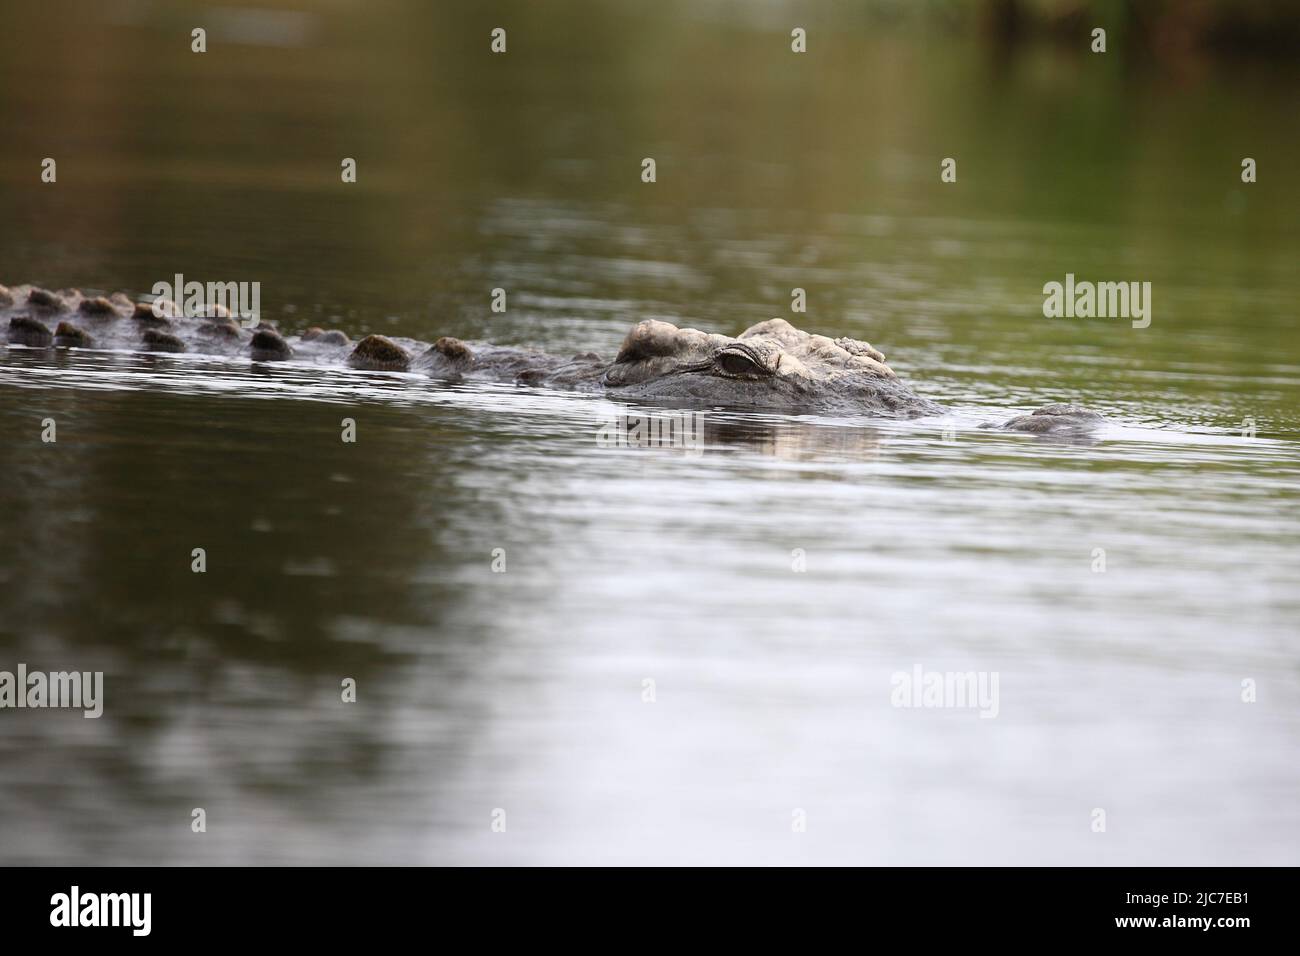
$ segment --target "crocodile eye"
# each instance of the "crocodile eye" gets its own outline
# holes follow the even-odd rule
[[[739,350],[729,349],[719,353],[716,358],[717,365],[724,374],[739,376],[756,376],[770,374],[768,370],[747,353]]]

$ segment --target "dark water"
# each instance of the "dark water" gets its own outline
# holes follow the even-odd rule
[[[318,862],[1299,863],[1300,338],[1294,75],[1240,65],[1183,77],[1049,48],[996,60],[973,39],[910,23],[881,24],[837,6],[611,5],[227,7],[59,3],[8,12],[0,47],[0,116],[11,144],[0,158],[0,282],[140,292],[171,276],[261,282],[264,313],[279,324],[613,352],[631,323],[645,316],[728,333],[779,314],[817,332],[865,338],[950,415],[908,423],[706,412],[704,449],[603,447],[599,430],[628,409],[599,398],[500,386],[443,386],[416,375],[89,351],[0,350],[0,668],[104,670],[105,713],[0,710],[0,860],[7,862]],[[1065,277],[1152,282],[1152,320],[1043,318],[1041,288]],[[892,707],[891,675],[915,668],[999,674],[998,715]],[[1055,444],[975,427],[1057,399],[1085,402],[1113,422],[1092,444]],[[789,53],[788,30],[805,16],[810,53]],[[189,29],[206,22],[210,52],[190,53]],[[488,31],[508,27],[508,54],[488,53]],[[1259,183],[1240,183],[1241,157],[1258,159]],[[358,183],[340,183],[341,158],[357,158]],[[939,183],[944,156],[958,158],[958,182]],[[58,183],[39,181],[44,156],[58,160]],[[793,287],[807,289],[807,315],[790,312]],[[639,181],[645,156],[657,158],[657,183]],[[494,287],[508,290],[505,314],[488,309]],[[193,808],[207,810],[207,833],[190,832]],[[207,573],[191,573],[192,549],[206,549]]]

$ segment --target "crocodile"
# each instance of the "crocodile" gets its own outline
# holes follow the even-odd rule
[[[8,342],[32,348],[100,348],[242,356],[259,363],[296,359],[368,370],[418,372],[447,381],[480,380],[596,392],[624,400],[676,405],[861,414],[893,418],[913,418],[944,413],[943,407],[915,393],[887,363],[882,352],[863,340],[806,333],[779,317],[757,323],[733,338],[646,318],[632,327],[612,363],[591,352],[562,357],[533,350],[470,342],[447,336],[430,343],[372,334],[355,341],[341,330],[312,327],[296,335],[283,334],[272,322],[249,328],[217,304],[187,316],[170,300],[137,301],[123,294],[87,295],[74,289],[55,292],[32,286],[0,287],[0,323],[7,319]],[[1037,434],[1087,435],[1105,420],[1098,414],[1075,404],[1052,404],[991,427]]]

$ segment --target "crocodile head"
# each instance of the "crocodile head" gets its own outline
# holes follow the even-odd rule
[[[884,361],[884,355],[865,342],[846,338],[833,339],[799,330],[778,317],[756,324],[735,337],[701,332],[654,320],[643,320],[629,332],[615,361],[605,368],[600,382],[614,395],[634,399],[755,408],[786,409],[804,408],[903,416],[932,414],[938,407],[911,392]]]

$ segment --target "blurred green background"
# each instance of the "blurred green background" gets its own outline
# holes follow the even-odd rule
[[[1297,289],[1297,12],[1294,4],[1066,2],[886,3],[285,3],[226,6],[129,0],[87,3],[12,4],[0,46],[0,110],[10,142],[0,161],[3,281],[141,291],[171,275],[261,281],[263,308],[293,329],[308,310],[358,333],[382,331],[425,337],[452,333],[558,347],[613,348],[628,323],[649,313],[732,332],[788,308],[790,287],[809,287],[817,327],[914,349],[922,339],[970,354],[1022,338],[1038,354],[1100,347],[1167,361],[1190,356],[1248,371],[1266,353],[1297,361],[1292,307]],[[1041,285],[1072,270],[1081,278],[1154,281],[1157,331],[1138,341],[1118,324],[1027,321],[1041,304]],[[491,322],[485,303],[496,285],[515,293],[510,320]],[[58,185],[38,181],[43,157],[58,160]],[[940,184],[939,160],[957,159],[958,183]],[[807,29],[809,53],[790,52],[791,27]],[[489,31],[507,28],[508,53],[490,53]],[[1107,53],[1090,53],[1092,25],[1107,29]],[[208,53],[190,52],[190,29],[208,30]],[[657,159],[658,183],[640,183],[640,160]],[[358,160],[358,183],[340,183],[342,158]],[[1259,183],[1239,181],[1244,156],[1258,161]]]

